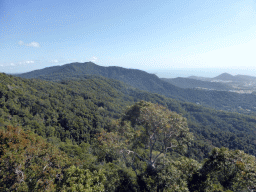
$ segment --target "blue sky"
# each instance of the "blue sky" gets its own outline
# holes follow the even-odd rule
[[[256,74],[256,59],[255,55],[256,45],[256,2],[252,0],[174,0],[163,1],[139,0],[122,1],[112,0],[105,1],[56,0],[0,0],[0,72],[15,73],[29,71],[55,65],[62,65],[67,63],[92,61],[101,66],[117,66],[147,70],[186,70],[194,71],[198,69],[210,72],[214,68],[224,72],[236,71],[251,75]]]

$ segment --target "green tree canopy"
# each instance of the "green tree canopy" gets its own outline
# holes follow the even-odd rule
[[[170,164],[170,157],[167,157],[168,152],[173,149],[184,149],[188,143],[192,140],[192,133],[190,133],[186,121],[186,119],[174,112],[172,112],[162,106],[148,102],[140,101],[127,109],[127,110],[121,119],[113,121],[106,131],[105,129],[99,134],[98,139],[100,147],[106,152],[107,156],[111,156],[114,159],[122,159],[125,163],[127,167],[132,167],[136,174],[140,186],[143,186],[149,189],[155,185],[156,189],[165,188],[171,184],[174,180],[165,178],[170,178],[170,173],[168,172]],[[172,166],[171,170],[176,168]],[[162,184],[168,182],[168,184]]]
[[[64,153],[60,151],[55,147],[48,143],[41,137],[29,131],[25,132],[20,128],[16,128],[9,125],[6,130],[0,128],[0,191],[13,191],[11,190],[20,191],[53,191],[55,188],[55,182],[60,181],[63,176],[64,169],[68,167],[73,163],[71,159]]]
[[[180,147],[185,148],[188,143],[192,140],[192,135],[189,131],[186,121],[186,119],[174,112],[172,112],[162,106],[148,102],[140,101],[129,108],[121,119],[113,122],[110,132],[102,131],[98,139],[102,145],[104,145],[107,151],[115,149],[118,154],[122,155],[126,159],[131,156],[138,158],[142,161],[147,163],[147,164],[155,169],[160,158],[165,158],[167,152],[171,149]],[[139,149],[146,149],[140,155]]]
[[[189,187],[191,191],[201,192],[210,191],[230,191],[228,190],[237,191],[254,191],[256,188],[256,160],[254,156],[246,154],[242,151],[238,150],[233,151],[226,148],[214,148],[209,157],[205,162],[201,169],[193,175],[193,179],[190,182]]]

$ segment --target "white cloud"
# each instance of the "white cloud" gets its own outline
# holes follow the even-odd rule
[[[95,62],[99,59],[98,58],[94,56],[90,59],[90,61]]]
[[[30,43],[26,44],[22,41],[19,41],[18,44],[22,46],[22,45],[30,47],[39,48],[40,46],[40,44],[39,43],[34,41]]]
[[[40,44],[37,42],[32,42],[26,45],[27,46],[38,48],[40,47]]]
[[[54,60],[49,61],[52,63],[56,63],[60,62],[56,59]]]
[[[25,61],[25,64],[32,64],[36,62],[33,61]]]

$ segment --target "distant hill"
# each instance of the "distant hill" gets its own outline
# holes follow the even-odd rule
[[[235,76],[232,75],[227,73],[222,73],[222,74],[211,79],[214,79],[226,81],[235,81],[236,80]]]
[[[190,76],[186,78],[192,79],[206,81],[210,81],[211,78],[204,77],[198,76]]]
[[[208,91],[188,89],[183,89],[173,85],[157,77],[156,75],[147,73],[147,72],[140,70],[132,69],[128,69],[120,67],[105,67],[99,66],[91,62],[87,62],[85,63],[74,63],[68,64],[61,66],[56,66],[30,72],[18,75],[17,76],[25,78],[36,78],[51,81],[60,81],[69,79],[82,78],[86,75],[98,75],[117,80],[121,81],[129,85],[142,90],[163,95],[172,98],[195,103],[221,110],[228,110],[228,111],[245,113],[247,114],[256,112],[256,96],[253,94],[240,94],[228,92],[220,91]]]
[[[195,76],[191,76],[187,78],[192,79],[207,81],[219,80],[224,81],[228,81],[241,82],[252,81],[256,81],[256,77],[252,76],[244,75],[236,75],[234,76],[228,73],[223,73],[217,76],[212,78],[201,77]]]
[[[256,77],[252,76],[244,75],[238,75],[234,76],[237,77],[235,78],[241,81],[256,81]]]
[[[35,78],[47,80],[52,81],[57,81],[64,80],[68,78],[79,78],[85,75],[98,75],[109,78],[116,79],[140,89],[145,90],[150,86],[154,89],[154,85],[157,86],[155,89],[159,89],[158,87],[161,81],[156,75],[148,73],[144,71],[135,69],[127,69],[125,68],[112,66],[108,67],[103,67],[95,64],[91,62],[87,62],[85,63],[73,63],[60,66],[49,67],[39,70],[32,71],[30,72],[17,75],[17,76],[30,79],[31,78]],[[171,86],[173,90],[177,87]]]
[[[211,82],[194,79],[184,78],[179,77],[177,78],[161,78],[161,79],[174,85],[181,88],[202,88],[218,90],[224,91],[228,91],[233,88],[229,86],[221,83],[215,82]]]

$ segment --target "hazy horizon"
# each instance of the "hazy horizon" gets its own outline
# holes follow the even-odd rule
[[[157,69],[158,68],[154,69],[138,69],[144,71],[145,71],[149,73],[157,75],[160,78],[169,78],[184,77],[195,76],[202,77],[206,77],[210,78],[215,77],[223,73],[228,73],[232,75],[242,75],[255,76],[256,72],[256,71],[252,71],[237,69],[229,69],[205,68],[182,69],[181,68],[165,69],[161,69],[163,68]],[[29,70],[25,72],[17,73],[6,73],[9,74],[18,74],[30,72],[36,70],[45,69],[43,68],[58,66],[63,66],[61,65],[56,65],[52,66],[49,66],[32,70]],[[65,63],[67,64],[62,64],[64,65],[69,64],[71,63]],[[109,67],[107,66],[103,66],[101,67]],[[95,63],[97,65],[102,66],[100,65],[96,63]],[[137,68],[133,68],[131,69],[135,69]]]

